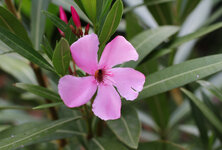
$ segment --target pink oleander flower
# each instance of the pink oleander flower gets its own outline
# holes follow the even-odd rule
[[[97,92],[95,99],[92,105],[92,110],[96,116],[104,120],[110,120],[117,119],[121,117],[121,100],[120,95],[127,100],[135,100],[142,89],[145,81],[145,76],[141,73],[131,68],[112,68],[115,66],[131,60],[137,61],[138,55],[134,47],[122,36],[118,36],[106,45],[99,62],[98,61],[97,53],[99,48],[99,42],[98,38],[96,34],[91,34],[85,36],[81,38],[70,46],[72,57],[78,67],[84,71],[90,76],[82,77],[76,77],[71,75],[67,75],[61,78],[58,85],[58,91],[60,95],[66,106],[71,107],[77,107],[86,104],[93,96]],[[116,92],[115,86],[118,90]]]

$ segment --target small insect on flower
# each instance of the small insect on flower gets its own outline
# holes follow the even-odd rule
[[[59,81],[58,87],[59,93],[66,106],[71,107],[78,107],[87,103],[93,96],[93,95],[98,91],[92,106],[92,110],[96,116],[104,120],[110,120],[117,119],[121,117],[121,100],[120,95],[127,100],[135,100],[138,96],[139,92],[142,91],[145,80],[145,76],[141,73],[131,68],[112,68],[115,66],[131,60],[137,61],[138,55],[134,47],[122,36],[118,36],[109,43],[106,46],[102,54],[99,63],[98,60],[97,54],[99,47],[99,42],[98,38],[96,34],[89,34],[91,35],[86,35],[75,42],[70,47],[73,60],[75,61],[76,65],[88,74],[90,76],[82,77],[76,77],[71,75],[67,75],[61,78]],[[118,91],[117,93],[116,88]]]

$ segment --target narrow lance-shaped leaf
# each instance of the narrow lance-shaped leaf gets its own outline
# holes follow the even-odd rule
[[[96,19],[96,9],[97,11],[96,5],[97,1],[95,0],[89,0],[91,1],[87,0],[83,0],[81,1],[84,8],[86,12],[86,13],[92,22],[95,23]]]
[[[90,141],[89,146],[89,150],[126,150],[128,149],[115,139],[110,137],[104,137],[102,138],[94,138]]]
[[[190,99],[199,109],[208,120],[221,134],[222,132],[222,123],[212,112],[206,105],[197,98],[194,94],[187,90],[183,88],[181,88],[182,92],[187,95]]]
[[[7,10],[1,6],[0,7],[0,25],[1,27],[5,27],[7,29],[12,33],[16,35],[29,44],[32,45],[32,44],[24,27],[18,19],[12,14]]]
[[[26,145],[34,140],[38,140],[46,136],[51,133],[55,132],[58,129],[76,120],[82,118],[79,116],[75,117],[66,119],[62,119],[57,121],[50,122],[52,123],[45,124],[41,126],[40,124],[38,128],[36,128],[32,129],[25,132],[20,133],[15,135],[13,135],[13,137],[6,138],[1,140],[0,144],[0,148],[1,150],[5,150],[14,149]]]
[[[55,51],[54,49],[53,59],[52,57],[53,64],[57,73],[62,76],[66,74],[68,70],[70,62],[70,51],[69,44],[63,37],[56,46]]]
[[[36,107],[32,108],[33,109],[44,109],[57,106],[64,104],[63,102],[57,102],[53,103],[40,105]]]
[[[180,37],[179,37],[174,41],[173,42],[168,48],[165,48],[161,50],[157,51],[152,54],[153,55],[148,58],[153,59],[155,59],[167,54],[171,53],[172,51],[176,50],[176,48],[185,43],[194,39],[200,38],[201,37],[218,29],[222,27],[222,23],[217,23],[206,27],[204,27],[198,30],[197,31],[187,35]]]
[[[174,26],[164,26],[156,29],[150,30],[145,31],[141,33],[135,37],[130,41],[137,51],[139,55],[139,59],[135,62],[136,61],[131,61],[124,64],[121,66],[128,67],[135,67],[150,53],[160,44],[166,40],[171,36],[175,34],[179,29],[178,27]]]
[[[215,86],[211,83],[206,81],[200,80],[196,82],[198,83],[202,86],[206,88],[214,95],[221,101],[222,101],[222,90],[221,90]]]
[[[131,107],[124,107],[123,110],[124,110],[120,119],[116,120],[107,121],[107,123],[109,127],[119,140],[131,148],[136,149],[138,146],[139,138],[141,129],[141,125],[139,120],[138,117],[137,113],[135,109]]]
[[[15,86],[22,89],[34,94],[48,99],[53,101],[56,102],[60,101],[61,102],[60,96],[56,93],[46,88],[36,85],[21,83],[16,83]]]
[[[43,43],[42,47],[47,56],[52,60],[53,52],[53,50],[47,38],[47,37],[44,36],[43,39]]]
[[[1,27],[0,28],[0,40],[1,40],[8,46],[13,50],[19,54],[27,59],[43,68],[48,70],[50,71],[54,71],[50,64],[36,51],[33,48],[18,37],[7,30]]]
[[[181,146],[174,143],[173,143],[166,141],[152,141],[154,142],[150,142],[140,143],[138,150],[188,150],[186,149]]]
[[[189,83],[200,79],[213,74],[217,72],[222,70],[222,54],[217,54],[219,55],[214,55],[200,58],[187,61],[183,63],[172,66],[154,73],[148,76],[147,76],[144,88],[143,89],[138,98],[139,99],[141,99],[156,95],[157,94],[182,86]]]
[[[123,9],[123,5],[121,0],[117,0],[112,7],[106,18],[106,19],[102,28],[102,30],[99,36],[100,45],[101,47],[105,45],[106,43],[114,33],[116,30],[119,24],[122,17]]]
[[[49,12],[45,11],[42,11],[43,14],[48,17],[55,26],[64,32],[65,32],[67,27],[66,23],[59,18],[53,14]]]
[[[40,45],[45,28],[45,16],[41,14],[42,9],[43,10],[47,10],[50,0],[32,0],[32,5],[31,22],[31,38],[35,49],[38,50],[40,49]]]

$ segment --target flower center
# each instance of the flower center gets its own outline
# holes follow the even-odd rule
[[[100,69],[96,71],[95,74],[95,78],[98,82],[99,83],[103,82],[104,74],[105,74],[104,70]]]

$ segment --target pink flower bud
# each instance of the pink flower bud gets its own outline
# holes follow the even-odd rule
[[[64,10],[63,10],[62,6],[59,7],[60,15],[60,19],[63,20],[67,25],[68,22],[67,17]]]
[[[80,19],[78,14],[73,6],[71,6],[71,12],[74,23],[75,24],[77,28],[81,29],[81,24]]]

